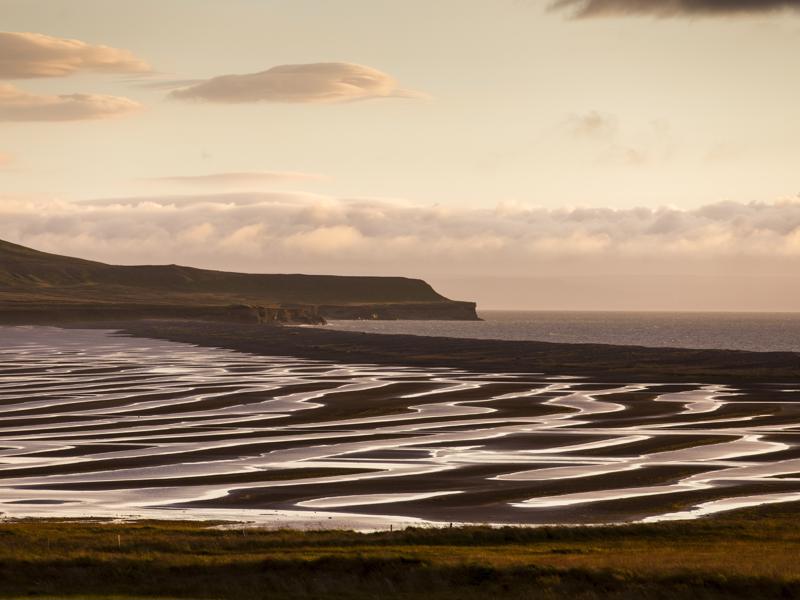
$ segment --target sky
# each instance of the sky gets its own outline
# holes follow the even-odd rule
[[[49,251],[123,264],[172,263],[240,271],[421,276],[449,297],[477,301],[482,308],[573,310],[800,310],[800,45],[800,0],[137,0],[0,0],[0,238]]]

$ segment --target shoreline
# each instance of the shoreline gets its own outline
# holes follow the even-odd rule
[[[263,327],[238,324],[189,321],[142,321],[92,324],[64,324],[70,328],[88,327],[118,330],[123,335],[187,343],[205,347],[223,348],[265,356],[289,356],[298,358],[349,363],[430,367],[459,368],[483,372],[501,372],[586,377],[596,381],[612,381],[622,379],[630,382],[663,381],[724,383],[747,382],[800,382],[800,352],[763,352],[613,345],[605,344],[494,340],[353,332],[313,327]]]

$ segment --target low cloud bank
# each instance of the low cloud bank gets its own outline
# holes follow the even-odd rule
[[[505,204],[485,209],[459,209],[371,199],[347,200],[305,193],[265,192],[125,198],[78,202],[32,197],[0,196],[0,238],[52,252],[122,264],[172,263],[239,271],[423,276],[450,297],[477,300],[482,307],[562,309],[763,310],[800,310],[800,198],[775,202],[717,203],[686,211],[673,208],[573,208],[551,209]]]
[[[378,200],[346,200],[304,193],[279,192],[124,198],[86,202],[6,197],[0,200],[0,236],[49,250],[127,262],[147,260],[173,262],[176,256],[195,264],[203,264],[212,255],[216,264],[247,269],[305,265],[305,270],[335,270],[344,266],[357,266],[379,271],[384,264],[413,266],[419,260],[428,265],[438,262],[466,273],[486,265],[491,272],[521,273],[546,260],[570,261],[671,260],[677,262],[713,258],[756,258],[800,260],[800,199],[768,203],[718,203],[690,210],[671,208],[571,208],[551,209],[505,204],[489,209],[462,209]]]

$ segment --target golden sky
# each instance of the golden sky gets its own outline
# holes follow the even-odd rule
[[[424,277],[446,293],[496,308],[800,310],[800,108],[800,0],[487,0],[0,0],[0,221],[0,237],[55,252],[123,263],[160,262],[252,271],[393,274]]]

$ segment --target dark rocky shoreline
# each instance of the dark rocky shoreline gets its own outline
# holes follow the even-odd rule
[[[331,330],[320,327],[267,327],[245,324],[184,321],[139,321],[93,324],[89,326],[120,330],[122,334],[231,349],[256,354],[357,363],[461,368],[479,371],[541,373],[570,376],[587,376],[597,381],[662,381],[733,382],[737,381],[800,382],[800,354],[787,352],[753,352],[729,350],[703,350],[584,344],[444,338],[398,335],[369,334]]]

